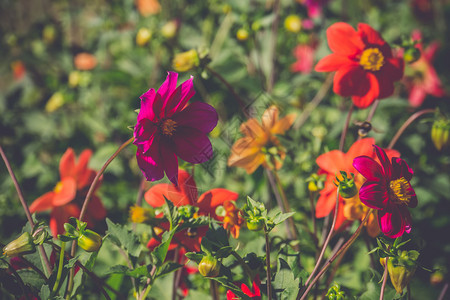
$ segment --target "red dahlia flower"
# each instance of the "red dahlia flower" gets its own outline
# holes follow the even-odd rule
[[[75,154],[72,148],[68,148],[61,158],[59,167],[61,180],[56,185],[53,191],[47,193],[41,196],[32,203],[30,207],[30,212],[32,213],[51,209],[50,222],[50,228],[52,233],[55,237],[59,234],[63,234],[65,230],[63,226],[68,221],[70,217],[79,217],[81,208],[86,195],[91,184],[96,175],[96,171],[88,168],[88,163],[92,154],[92,150],[84,150],[80,155],[77,164],[75,161]],[[93,219],[102,220],[106,215],[106,211],[98,196],[94,192],[93,196],[87,207],[87,221],[90,225]],[[99,186],[100,185],[96,185],[96,190]]]
[[[413,171],[404,160],[396,157],[392,157],[392,162],[390,162],[384,150],[379,147],[374,145],[377,156],[381,164],[377,163],[374,159],[366,156],[359,156],[354,159],[353,165],[367,180],[360,189],[359,196],[361,201],[369,207],[378,210],[378,221],[382,232],[388,237],[395,238],[403,235],[405,231],[409,233],[411,229],[411,217],[407,207],[413,208],[417,206],[417,198],[414,189],[410,186],[410,181],[413,175]]]
[[[183,170],[179,170],[179,185],[169,184],[163,183],[157,184],[152,187],[145,193],[144,197],[148,204],[154,207],[159,207],[165,204],[165,197],[170,200],[175,207],[189,205],[199,207],[198,215],[209,216],[214,219],[222,221],[222,217],[217,216],[215,212],[217,207],[228,201],[234,201],[238,198],[238,194],[222,188],[218,188],[212,189],[204,193],[199,198],[195,181],[189,173]],[[183,247],[189,251],[200,251],[201,238],[206,234],[209,226],[202,226],[197,228],[194,234],[186,229],[175,234],[169,247],[169,250],[179,247]],[[147,245],[148,248],[153,249],[161,243],[158,239],[152,238]],[[163,230],[168,230],[169,227],[168,222],[157,225]]]
[[[360,108],[367,108],[374,100],[385,98],[393,94],[394,88],[393,83],[401,79],[403,75],[404,63],[402,59],[393,57],[390,46],[383,40],[379,33],[368,25],[362,23],[358,24],[358,31],[356,31],[348,24],[340,22],[332,25],[327,29],[327,37],[329,46],[333,53],[325,57],[316,64],[315,70],[319,72],[327,72],[336,71],[334,79],[333,91],[342,96],[352,96],[353,103]]]
[[[151,89],[141,96],[141,106],[134,131],[134,143],[138,147],[136,155],[138,164],[144,175],[149,182],[161,179],[165,172],[170,181],[176,185],[178,184],[178,161],[177,156],[190,163],[202,163],[210,159],[213,153],[212,147],[207,135],[217,125],[218,115],[214,108],[206,103],[196,102],[186,106],[187,102],[195,94],[192,77],[176,88],[178,73],[168,72],[167,78],[158,90]]]

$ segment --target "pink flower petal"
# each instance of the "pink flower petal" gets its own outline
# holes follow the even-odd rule
[[[175,90],[170,96],[165,105],[165,116],[168,117],[172,116],[176,112],[182,110],[195,93],[193,85],[193,78],[191,75],[191,78],[187,80],[180,85]]]
[[[155,111],[160,112],[160,116],[162,117],[164,116],[162,111],[169,100],[173,92],[175,91],[177,82],[178,74],[174,72],[168,72],[166,79],[160,87],[157,92],[157,94],[161,100],[162,101],[155,101],[155,103],[153,107]]]
[[[386,180],[390,180],[392,177],[392,167],[391,163],[384,150],[376,145],[374,145],[375,150],[378,158],[383,168],[384,177]]]
[[[382,180],[383,180],[383,176],[384,174],[382,169],[381,166],[370,157],[366,156],[358,156],[360,157],[356,157],[353,161],[353,165],[356,170],[368,180],[370,181],[374,181],[378,182]]]
[[[164,170],[169,180],[176,186],[178,185],[178,159],[176,155],[172,149],[172,143],[168,144],[164,143],[164,139],[159,139],[162,144],[160,148],[161,161],[164,167]]]
[[[193,128],[183,127],[178,129],[177,129],[176,133],[173,138],[174,143],[176,148],[175,153],[182,159],[188,162],[196,164],[204,162],[212,158],[213,154],[212,146],[208,136],[199,130]]]
[[[218,120],[218,115],[215,109],[210,105],[206,103],[198,102],[194,102],[181,111],[173,115],[172,119],[177,123],[177,126],[194,128],[206,134],[213,130],[217,124]]]
[[[155,146],[151,147],[144,155],[139,149],[136,153],[136,156],[138,164],[143,174],[148,181],[153,181],[158,180],[164,177],[164,169],[161,163],[161,158],[159,152],[159,146],[157,142]]]
[[[147,91],[147,92],[140,96],[141,102],[141,106],[137,118],[138,122],[143,119],[155,120],[155,113],[153,110],[153,105],[155,101],[156,93],[154,89],[152,88]]]
[[[134,129],[134,135],[135,139],[132,143],[137,146],[140,150],[140,151],[144,153],[148,151],[152,144],[153,144],[154,136],[157,132],[158,129],[156,125],[148,119],[139,120]]]
[[[393,157],[392,160],[392,177],[393,179],[397,179],[403,177],[409,182],[411,179],[414,173],[413,171],[403,159],[397,157]]]
[[[361,201],[367,206],[371,208],[378,209],[384,209],[389,200],[388,193],[386,187],[378,182],[366,181],[360,189],[359,193],[359,197]]]
[[[392,209],[388,211],[387,210],[379,211],[378,214],[378,219],[381,231],[387,236],[391,238],[395,238],[404,234],[405,228],[403,219],[397,206],[392,206]]]

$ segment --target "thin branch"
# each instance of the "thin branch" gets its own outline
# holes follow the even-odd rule
[[[272,298],[272,291],[271,278],[270,259],[270,243],[267,230],[267,228],[264,224],[264,231],[266,246],[266,275],[267,279],[266,280],[267,288],[267,292],[268,300],[271,300]]]
[[[275,80],[276,57],[277,36],[279,24],[280,16],[280,0],[275,0],[273,9],[274,11],[275,16],[274,20],[272,24],[271,33],[270,52],[271,62],[271,66],[268,83],[267,84],[267,92],[270,93],[272,92]]]
[[[350,121],[351,117],[354,107],[353,102],[348,112],[344,126],[341,136],[340,141],[339,150],[342,151],[343,151],[345,142],[345,139],[347,134]]]
[[[388,262],[386,258],[385,263],[385,267],[383,275],[383,280],[380,293],[380,300],[383,300],[384,294],[385,289],[388,275]]]
[[[27,204],[25,200],[21,189],[16,177],[8,160],[0,144],[0,154],[5,164],[16,189],[16,191],[25,213],[28,221],[32,229],[34,229],[35,225],[32,218]],[[49,261],[44,249],[42,245],[39,245],[38,248],[41,258],[43,261],[44,269],[46,277],[50,276],[52,272],[52,268]]]
[[[434,113],[435,111],[435,109],[426,109],[419,111],[410,116],[400,128],[395,135],[389,144],[387,148],[390,149],[392,149],[399,138],[410,124],[416,120],[416,119],[425,114],[430,113]]]

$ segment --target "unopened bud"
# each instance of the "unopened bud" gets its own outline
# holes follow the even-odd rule
[[[190,50],[182,53],[176,54],[172,62],[173,69],[178,72],[185,72],[190,70],[198,66],[199,66],[200,60],[199,62],[199,57],[196,50],[192,49]]]
[[[205,276],[206,277],[215,277],[219,275],[221,264],[216,258],[210,255],[205,255],[207,256],[203,256],[202,260],[200,261],[198,269],[201,275]]]
[[[388,271],[392,284],[397,292],[398,294],[402,294],[403,290],[408,284],[413,276],[416,269],[416,261],[418,257],[418,252],[413,250],[409,251],[402,251],[399,257],[389,257],[387,263]]]
[[[350,172],[350,176],[345,172],[344,171],[340,171],[340,173],[335,176],[334,184],[338,187],[339,187],[339,192],[340,196],[347,199],[350,198],[354,197],[358,192],[357,188],[354,181],[354,174]]]
[[[405,62],[410,64],[415,62],[420,59],[421,55],[421,53],[419,49],[413,46],[411,47],[405,48],[403,57],[405,61]]]
[[[236,38],[241,41],[244,41],[248,39],[249,35],[248,31],[246,29],[242,28],[241,28],[237,31],[236,36]]]
[[[3,254],[9,257],[18,256],[16,255],[23,254],[27,254],[31,253],[35,251],[35,245],[32,237],[29,232],[24,232],[22,235],[8,244],[3,248]]]
[[[138,206],[132,206],[129,211],[129,215],[131,222],[136,223],[143,223],[152,219],[155,217],[155,212],[153,208],[145,208]]]
[[[142,46],[146,45],[152,36],[152,32],[147,28],[140,28],[137,33],[136,38],[136,44],[140,46]]]
[[[86,229],[83,233],[82,232],[78,238],[78,239],[77,243],[79,247],[88,252],[93,252],[98,251],[102,244],[102,237],[98,234],[92,230]]]
[[[297,33],[301,30],[302,24],[301,18],[296,15],[290,15],[285,19],[284,24],[284,26],[286,30],[290,32]]]
[[[450,143],[449,137],[450,129],[450,119],[442,118],[440,118],[434,121],[431,132],[431,138],[435,146],[439,151],[446,147],[448,147]]]

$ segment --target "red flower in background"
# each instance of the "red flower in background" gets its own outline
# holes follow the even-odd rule
[[[217,216],[215,212],[217,207],[224,204],[227,201],[234,201],[238,198],[238,194],[222,188],[217,188],[209,190],[198,197],[197,187],[193,177],[187,172],[180,169],[178,174],[179,180],[179,185],[169,184],[163,183],[155,185],[148,190],[144,196],[148,204],[154,207],[159,207],[165,204],[164,196],[172,202],[176,206],[180,206],[189,205],[199,207],[198,214],[208,216],[220,221],[224,218]],[[170,245],[169,250],[173,249],[177,247],[182,247],[189,251],[200,251],[201,238],[206,234],[209,226],[203,226],[198,228],[194,235],[187,228],[175,234]],[[152,249],[160,244],[160,239],[152,238],[148,243],[148,248]],[[168,222],[158,225],[164,230],[169,230]]]
[[[326,216],[333,212],[336,204],[336,196],[337,188],[333,182],[337,173],[342,171],[355,174],[355,182],[358,187],[362,185],[364,180],[358,172],[353,166],[353,160],[358,156],[364,155],[375,158],[375,153],[372,146],[375,141],[373,138],[366,138],[355,142],[349,149],[347,153],[337,150],[332,150],[319,156],[316,160],[321,172],[327,174],[325,186],[320,192],[320,196],[316,205],[316,217],[321,218]],[[355,200],[360,204],[359,199],[344,199],[340,196],[339,201],[338,215],[335,228],[339,229],[346,219],[355,219]],[[375,236],[380,232],[376,223],[376,219],[370,220],[369,218],[368,231],[373,233]],[[388,156],[399,156],[398,152],[394,150],[387,150]],[[361,211],[358,217],[362,219],[364,211]]]
[[[309,74],[312,70],[313,68],[314,58],[316,47],[315,45],[304,44],[300,44],[294,48],[293,53],[297,61],[290,66],[292,72],[298,72],[306,74]]]
[[[75,158],[75,154],[72,148],[68,148],[61,158],[59,168],[61,180],[58,182],[53,191],[47,193],[38,198],[31,204],[30,209],[31,213],[43,211],[47,210],[51,210],[50,219],[50,228],[54,237],[64,233],[63,223],[67,223],[70,217],[79,217],[82,205],[88,190],[92,182],[96,175],[96,171],[88,168],[88,163],[92,154],[92,150],[83,150],[76,164]],[[94,193],[91,200],[88,205],[86,217],[89,225],[92,226],[93,219],[100,220],[106,217],[106,211],[98,196]],[[98,183],[96,189],[100,186]]]
[[[426,49],[423,49],[423,44],[419,43],[415,46],[420,50],[421,56],[419,60],[409,65],[410,68],[407,68],[406,77],[406,84],[409,89],[409,102],[413,107],[417,107],[421,105],[425,99],[426,95],[429,94],[437,97],[441,97],[445,94],[440,80],[432,64],[435,55],[439,47],[439,43],[435,41],[430,44]],[[413,40],[420,41],[422,37],[420,31],[416,30],[412,35]]]
[[[393,94],[394,88],[394,82],[400,80],[403,75],[404,61],[399,58],[393,57],[390,46],[383,40],[379,33],[368,25],[362,23],[358,24],[358,32],[348,24],[340,22],[332,25],[327,29],[327,37],[329,46],[333,53],[320,60],[314,69],[319,72],[327,72],[336,71],[334,79],[333,91],[342,96],[352,96],[353,103],[360,108],[367,108],[374,100],[385,98]]]
[[[178,184],[178,157],[190,163],[196,164],[205,162],[211,158],[213,154],[212,146],[207,135],[217,124],[218,116],[214,108],[208,104],[199,102],[186,105],[190,98],[195,94],[192,77],[176,88],[178,73],[169,72],[167,78],[158,90],[151,89],[141,96],[141,108],[137,117],[137,123],[134,130],[135,139],[133,143],[138,148],[136,154],[138,165],[148,181],[160,180],[166,174],[170,181],[176,185]]]
[[[417,206],[417,197],[414,190],[410,185],[410,181],[413,175],[413,171],[404,160],[397,157],[393,157],[391,162],[383,149],[374,145],[375,150],[380,163],[376,162],[373,158],[365,156],[360,156],[354,159],[353,165],[367,180],[360,189],[359,194],[361,201],[369,207],[378,210],[378,221],[382,232],[387,236],[391,238],[402,236],[405,232],[409,233],[411,229],[411,217],[407,207],[413,208]]]
[[[261,300],[261,296],[260,287],[261,283],[260,280],[259,275],[256,275],[255,279],[253,281],[252,290],[245,284],[241,284],[241,289],[244,294],[255,300]],[[239,297],[234,294],[231,290],[227,290],[227,300],[236,300],[240,299]]]

